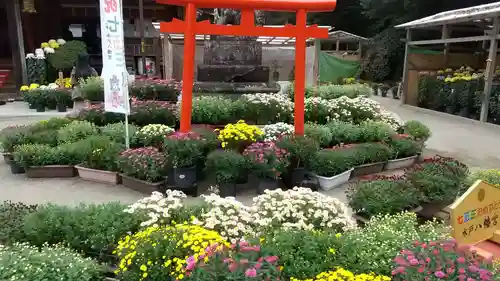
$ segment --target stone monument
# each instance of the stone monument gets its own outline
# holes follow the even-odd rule
[[[251,37],[211,36],[210,40],[204,41],[204,55],[203,64],[197,66],[197,78],[194,87],[195,92],[236,94],[255,93],[271,93],[278,92],[280,88],[278,84],[274,82],[270,82],[270,67],[262,65],[262,42],[258,42],[256,37]],[[213,9],[213,13],[214,23],[224,25],[236,25],[240,24],[241,18],[241,12],[231,9]],[[262,12],[256,12],[256,25],[263,25],[264,19]]]

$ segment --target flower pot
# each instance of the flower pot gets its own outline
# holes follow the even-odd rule
[[[414,165],[416,163],[418,156],[419,155],[415,155],[409,157],[391,160],[390,161],[389,159],[384,168],[384,170],[391,170],[407,168]]]
[[[24,174],[26,172],[24,168],[25,167],[23,167],[17,163],[13,161],[10,161],[9,165],[12,174]]]
[[[263,178],[259,179],[259,183],[257,187],[257,193],[260,194],[264,194],[265,190],[275,190],[279,188],[279,184],[278,180],[274,179],[261,179]]]
[[[90,181],[109,184],[115,184],[115,185],[120,183],[120,178],[118,173],[116,172],[101,170],[92,169],[77,165],[75,167],[77,170],[80,177],[81,178],[85,180]]]
[[[123,174],[120,174],[122,181],[123,186],[145,194],[150,194],[155,191],[160,192],[164,192],[164,188],[163,188],[165,181],[162,181],[153,183],[137,179],[127,176]]]
[[[70,178],[76,176],[76,172],[73,166],[65,165],[50,165],[46,166],[40,166],[28,167],[26,170],[28,178]]]
[[[10,153],[3,153],[4,160],[6,164],[10,164],[10,163],[13,159],[13,155]]]
[[[287,188],[292,188],[296,186],[301,186],[301,185],[306,178],[308,171],[304,168],[292,168],[283,178],[283,182]]]
[[[196,184],[197,176],[197,170],[196,166],[192,166],[194,167],[180,168],[174,168],[173,171],[173,177],[174,183],[177,187],[182,188],[188,188],[192,187]]]
[[[60,112],[66,112],[67,110],[67,108],[65,104],[57,104],[57,111]]]
[[[236,197],[236,183],[219,183],[218,186],[219,192],[219,196],[223,198],[228,197]]]
[[[36,105],[36,112],[45,112],[45,105]]]
[[[350,178],[353,171],[353,169],[351,169],[339,174],[332,177],[325,177],[317,175],[316,175],[318,182],[319,185],[322,190],[330,190],[336,187],[338,187],[348,182]]]
[[[421,216],[425,218],[431,218],[435,217],[436,214],[440,212],[448,206],[453,203],[453,200],[440,200],[442,201],[438,201],[426,203],[422,203],[421,206],[421,210],[417,213]]]
[[[361,165],[353,168],[355,169],[352,171],[351,178],[382,172],[384,169],[385,164],[386,166],[386,162],[376,162],[378,163],[373,163]]]

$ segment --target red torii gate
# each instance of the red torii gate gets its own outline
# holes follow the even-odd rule
[[[304,107],[305,93],[306,42],[307,38],[327,38],[329,29],[320,28],[316,25],[307,27],[307,12],[321,12],[334,10],[336,6],[336,0],[155,0],[161,4],[185,6],[185,21],[175,19],[171,22],[161,22],[160,31],[166,33],[173,33],[184,34],[184,57],[180,128],[181,132],[189,132],[191,128],[192,94],[194,78],[194,65],[196,38],[195,34],[214,35],[253,36],[286,37],[296,37],[295,64],[295,106],[294,117],[295,133],[300,135],[304,134]],[[217,8],[241,9],[241,25],[222,25],[212,24],[208,21],[197,22],[196,15],[196,8]],[[282,27],[271,27],[255,26],[254,10],[296,12],[296,25],[286,25]]]

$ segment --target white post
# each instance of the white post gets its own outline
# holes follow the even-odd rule
[[[405,51],[405,55],[403,68],[403,72],[401,92],[401,104],[406,104],[406,96],[408,89],[408,81],[409,69],[409,65],[408,58],[409,60],[410,47],[409,43],[411,40],[411,29],[407,29],[406,40]]]
[[[125,141],[126,149],[129,149],[130,147],[130,146],[129,139],[130,141],[129,134],[129,127],[128,114],[125,114]]]
[[[493,23],[493,29],[491,35],[489,52],[489,56],[487,60],[487,63],[485,75],[485,81],[484,92],[481,110],[480,119],[481,122],[486,122],[488,115],[488,109],[493,81],[493,77],[496,65],[496,61],[498,45],[498,42],[496,38],[499,32],[500,28],[500,19],[497,17],[495,17]]]

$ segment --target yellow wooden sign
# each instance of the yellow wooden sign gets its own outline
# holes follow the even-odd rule
[[[500,230],[500,189],[490,185],[483,181],[478,180],[457,200],[451,205],[451,223],[453,230],[453,236],[459,244],[474,244],[491,238],[496,230]]]

